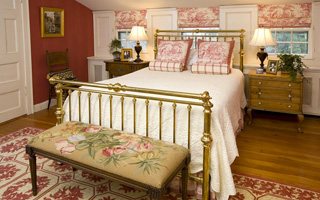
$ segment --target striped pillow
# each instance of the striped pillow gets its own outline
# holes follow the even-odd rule
[[[159,71],[176,72],[182,72],[184,67],[182,63],[170,62],[153,61],[152,60],[149,64],[149,70]]]
[[[215,63],[197,63],[193,64],[191,69],[192,73],[205,74],[212,74],[223,75],[227,75],[231,73],[231,68],[230,70],[229,64],[225,64],[219,63],[221,64]]]

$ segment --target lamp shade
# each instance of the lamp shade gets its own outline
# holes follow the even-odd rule
[[[145,31],[144,27],[140,26],[133,26],[131,30],[131,32],[127,39],[127,40],[136,41],[143,41],[148,40],[148,38],[145,32]]]
[[[270,29],[264,28],[257,28],[255,31],[254,35],[249,45],[256,46],[276,46],[276,44],[273,39],[272,36]]]

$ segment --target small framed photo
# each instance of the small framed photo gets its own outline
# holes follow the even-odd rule
[[[41,7],[41,38],[63,37],[64,37],[64,9],[54,8]]]
[[[128,61],[130,57],[131,59],[133,55],[132,54],[132,49],[128,48],[123,48],[125,49],[121,49],[121,61]]]
[[[277,74],[278,64],[279,64],[279,60],[270,60],[272,59],[268,60],[268,64],[267,66],[266,73],[271,74]]]

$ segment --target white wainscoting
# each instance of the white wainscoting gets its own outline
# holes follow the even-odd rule
[[[306,79],[304,83],[303,100],[303,113],[306,114],[315,115],[320,116],[320,69],[318,68],[310,68],[306,70],[305,69],[304,75]]]
[[[88,57],[88,82],[94,82],[103,80],[108,79],[109,75],[109,72],[105,70],[105,65],[104,61],[109,59],[113,59],[110,57],[103,57],[91,56],[93,57]]]

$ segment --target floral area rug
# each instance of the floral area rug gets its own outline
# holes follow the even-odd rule
[[[32,196],[28,157],[25,153],[25,146],[28,140],[42,131],[42,129],[28,127],[0,138],[0,200],[27,200],[32,199],[55,200],[133,200],[150,200],[146,193],[102,178],[79,170],[73,171],[71,167],[64,165],[59,165],[54,161],[37,155],[37,167],[38,195],[35,197]],[[237,190],[237,194],[230,198],[231,200],[258,199],[275,200],[290,199],[313,200],[320,199],[320,193],[296,187],[244,175],[234,174],[234,178]],[[165,199],[170,200],[176,200],[181,199],[181,195],[173,192],[168,192]],[[189,199],[196,199],[190,196]]]

